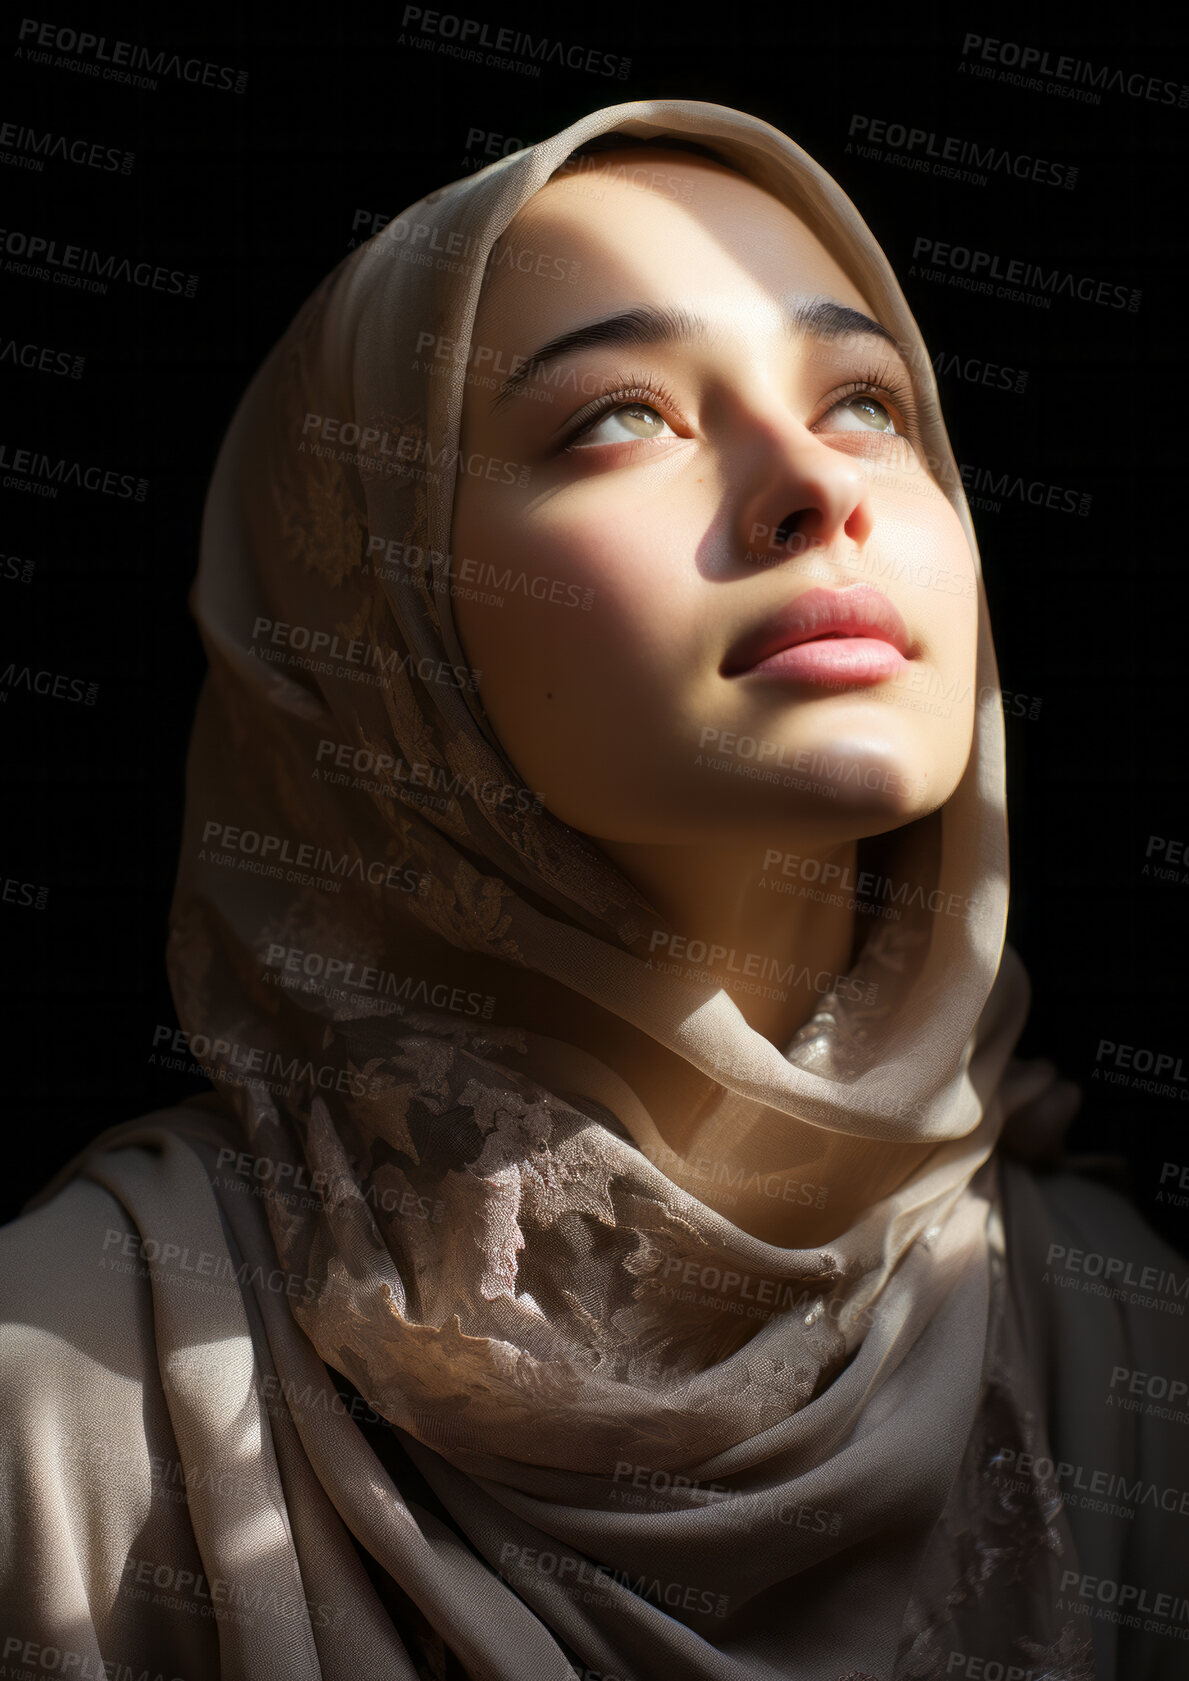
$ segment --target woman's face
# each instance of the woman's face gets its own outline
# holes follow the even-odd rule
[[[841,312],[873,313],[865,298],[799,217],[749,180],[699,157],[650,148],[609,153],[539,191],[501,239],[486,278],[471,343],[452,534],[455,622],[491,722],[524,782],[565,822],[599,840],[645,844],[846,839],[886,831],[942,805],[961,779],[972,741],[977,614],[974,562],[958,519],[915,443],[911,380],[896,347]],[[559,338],[630,311],[637,321],[534,365],[527,359]],[[705,322],[705,333],[663,331],[639,312],[671,311]],[[525,375],[501,401],[498,388],[515,368]],[[793,638],[803,646],[756,665]]]

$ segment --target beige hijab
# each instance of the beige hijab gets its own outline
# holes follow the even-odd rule
[[[467,1675],[485,1680],[906,1681],[943,1674],[955,1651],[1059,1681],[1114,1675],[1116,1631],[1077,1614],[1059,1590],[1082,1545],[1039,1472],[1000,1489],[998,1469],[1047,1453],[1046,1410],[1061,1384],[1040,1369],[1053,1293],[1029,1274],[1025,1290],[1044,1299],[1020,1320],[1006,1287],[1005,1218],[1036,1246],[1049,1218],[1028,1174],[1006,1215],[999,1157],[1005,1071],[1027,1010],[1027,979],[1003,941],[1008,893],[1003,720],[981,573],[974,747],[960,786],[942,809],[889,842],[895,880],[911,884],[902,920],[870,935],[841,988],[783,1051],[750,1028],[727,992],[649,966],[648,935],[663,922],[596,846],[521,795],[521,777],[487,721],[451,615],[451,515],[466,361],[435,371],[416,354],[423,332],[466,346],[494,242],[573,149],[597,135],[690,136],[709,144],[807,220],[911,355],[929,457],[978,558],[924,345],[887,261],[845,195],[797,145],[761,120],[713,104],[662,100],[609,107],[418,202],[343,261],[309,299],[250,385],[224,441],[207,503],[193,604],[210,660],[189,756],[185,831],[167,954],[182,1036],[222,1098],[116,1129],[71,1168],[108,1195],[148,1256],[156,1372],[179,1464],[236,1464],[260,1485],[250,1501],[187,1484],[190,1531],[153,1544],[254,1595],[238,1620],[131,1601],[114,1540],[72,1602],[71,1637],[184,1659],[187,1626],[218,1675],[253,1681]],[[804,1154],[812,1134],[856,1165],[876,1146],[900,1161],[894,1191],[812,1250],[771,1246],[697,1193],[706,1160],[743,1187]],[[680,1057],[703,1081],[694,1146],[674,1157],[636,1094],[578,1043],[590,1009],[621,1018]],[[545,978],[574,1002],[574,1044],[557,1031],[519,1012]],[[209,1287],[170,1288],[179,1258],[210,1252]],[[1119,1526],[1094,1532],[1095,1557],[1123,1567]]]

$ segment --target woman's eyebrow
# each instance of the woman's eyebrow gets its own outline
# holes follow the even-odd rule
[[[551,340],[527,357],[500,386],[489,410],[494,414],[531,378],[550,362],[592,347],[615,345],[653,345],[664,342],[692,344],[708,342],[715,332],[710,323],[678,306],[640,306],[570,330]],[[810,337],[825,341],[852,336],[877,338],[890,344],[904,359],[904,349],[890,331],[864,313],[826,298],[799,299],[791,308],[786,306],[788,328],[793,337]]]

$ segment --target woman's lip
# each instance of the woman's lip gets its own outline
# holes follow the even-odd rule
[[[906,666],[907,661],[897,648],[887,641],[868,637],[823,637],[783,648],[749,669],[749,674],[777,677],[790,681],[835,686],[869,685],[884,681]]]
[[[873,668],[874,650],[880,647],[895,656],[871,682],[900,667],[910,655],[910,635],[902,617],[888,597],[867,585],[855,585],[842,589],[810,588],[782,606],[766,623],[745,635],[732,649],[720,668],[725,677],[758,670],[777,670],[773,658],[810,645],[825,647],[829,653],[807,656],[801,667],[807,672],[831,670],[841,675],[848,658],[856,670]],[[798,662],[789,660],[778,665],[782,675],[798,670]],[[844,642],[860,643],[848,655],[837,651]]]

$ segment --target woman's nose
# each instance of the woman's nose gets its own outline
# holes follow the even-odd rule
[[[868,478],[860,461],[829,446],[795,421],[768,438],[772,459],[743,516],[746,528],[744,548],[751,554],[760,553],[769,560],[834,545],[844,538],[860,546],[871,536],[873,517]]]

